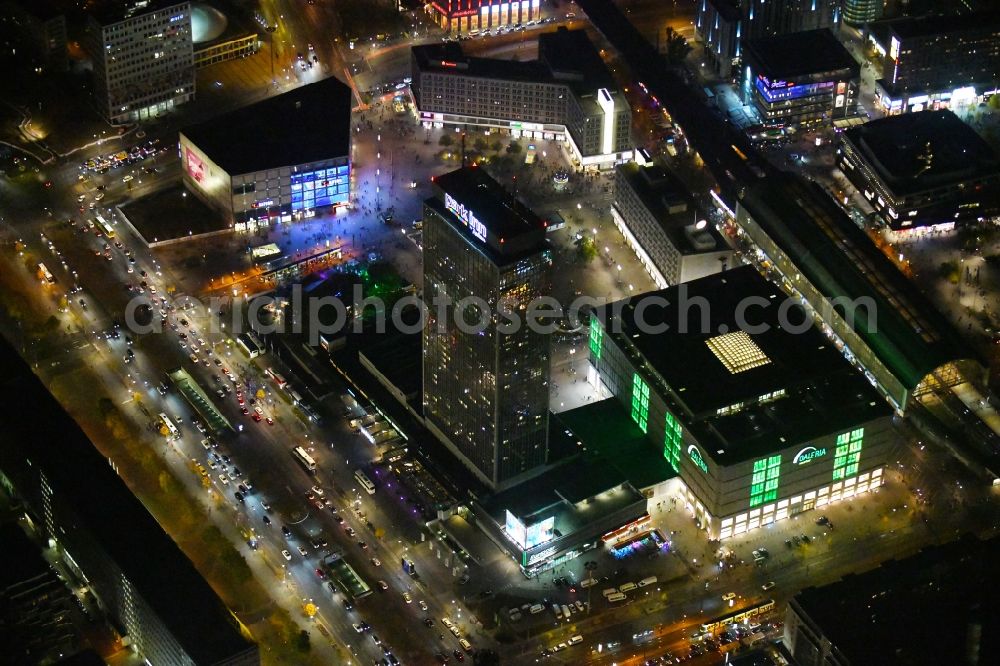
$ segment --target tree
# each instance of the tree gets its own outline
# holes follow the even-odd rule
[[[439,145],[443,147],[447,147],[452,145],[453,141],[452,137],[448,134],[443,134],[439,140]]]
[[[507,153],[512,154],[518,154],[521,150],[520,144],[515,141],[511,141],[506,149]]]
[[[496,140],[489,146],[495,153],[499,153],[502,150],[503,146],[502,142],[500,140]]]
[[[304,654],[308,654],[310,652],[311,648],[309,633],[305,630],[301,630],[298,635],[296,641],[296,647],[298,651]]]
[[[1000,94],[994,94],[988,99],[987,103],[989,108],[993,110],[1000,110]]]
[[[487,146],[487,141],[482,137],[477,137],[474,143],[474,147],[477,151],[482,152],[486,150]]]
[[[577,243],[577,253],[580,260],[584,263],[589,263],[598,256],[598,252],[596,243],[592,237],[585,237]]]
[[[678,33],[671,27],[667,27],[664,41],[666,58],[669,65],[674,66],[681,65],[693,49],[684,37]]]

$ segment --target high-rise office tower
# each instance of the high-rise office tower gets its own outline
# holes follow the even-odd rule
[[[875,20],[881,17],[885,3],[884,0],[844,0],[843,7],[843,17],[845,22],[850,25],[857,26],[861,26],[867,23]]]
[[[469,166],[435,178],[438,196],[425,201],[423,235],[424,275],[423,290],[427,313],[423,334],[423,408],[427,426],[475,475],[492,489],[503,488],[545,466],[547,456],[550,344],[549,335],[526,323],[531,301],[549,293],[552,258],[546,242],[546,223],[480,169]],[[520,326],[510,324],[519,318]]]
[[[86,38],[87,49],[93,61],[95,94],[99,109],[112,124],[125,124],[154,118],[195,97],[195,75],[190,2],[166,0],[131,0],[124,3],[110,3],[91,13]]]

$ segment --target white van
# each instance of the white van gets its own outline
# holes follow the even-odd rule
[[[641,588],[650,585],[654,584],[658,581],[656,576],[651,576],[638,581],[638,587]]]
[[[587,578],[580,581],[580,587],[584,589],[588,588],[594,585],[599,581],[593,578]]]
[[[544,610],[544,604],[535,604],[530,606],[529,610],[530,614],[538,614]]]
[[[607,597],[607,600],[612,603],[620,602],[626,599],[626,595],[619,592],[619,593],[612,594]]]
[[[557,619],[563,618],[562,617],[562,611],[559,605],[557,604],[552,604],[552,609]]]
[[[459,640],[460,647],[466,652],[471,653],[472,651],[472,646],[470,642],[464,638]]]
[[[567,642],[568,645],[571,646],[581,643],[583,639],[581,635],[577,635],[570,638]]]
[[[622,594],[636,589],[637,585],[634,583],[630,582],[624,584],[620,586],[619,590]]]
[[[608,597],[611,595],[619,593],[619,590],[616,588],[608,588],[603,591],[603,596]]]
[[[562,608],[562,612],[564,616],[568,619],[571,615],[571,610],[569,606],[563,603]]]

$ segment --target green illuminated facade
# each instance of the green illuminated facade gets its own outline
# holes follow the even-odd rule
[[[856,476],[858,473],[865,428],[858,428],[848,432],[843,433],[837,436],[832,479],[836,481]]]
[[[664,456],[676,473],[680,471],[679,464],[682,441],[682,429],[680,424],[674,416],[668,411],[666,415],[664,446]]]
[[[753,464],[753,473],[750,492],[750,508],[754,507],[766,502],[777,500],[781,461],[781,454],[756,460]]]
[[[589,345],[591,353],[596,360],[600,360],[602,351],[604,332],[600,324],[596,319],[592,319],[590,326]]]
[[[639,426],[643,433],[647,432],[648,415],[649,407],[649,390],[648,386],[639,374],[635,373],[633,377],[633,387],[631,409],[631,417]]]

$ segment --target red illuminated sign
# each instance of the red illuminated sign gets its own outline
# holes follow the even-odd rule
[[[440,64],[445,67],[451,67],[453,68],[458,66],[457,63],[448,61],[440,61]]]

